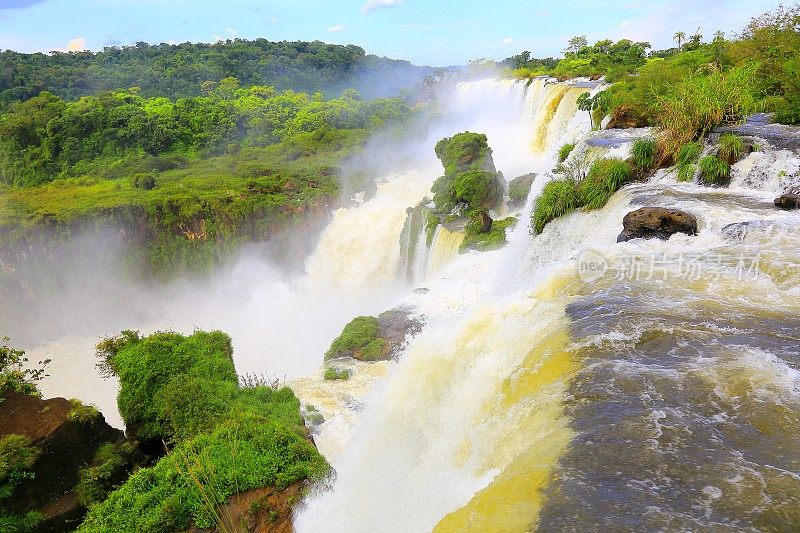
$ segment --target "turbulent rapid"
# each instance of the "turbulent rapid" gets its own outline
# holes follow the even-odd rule
[[[600,211],[576,213],[551,223],[540,235],[531,236],[527,222],[559,145],[578,141],[578,151],[625,156],[632,139],[624,132],[588,133],[589,123],[575,108],[578,89],[539,80],[533,84],[487,81],[460,85],[456,98],[466,109],[502,107],[491,115],[515,118],[504,127],[513,139],[494,152],[498,170],[539,173],[506,247],[494,252],[455,254],[459,236],[437,232],[430,246],[422,248],[427,268],[416,267],[409,279],[430,291],[405,298],[428,322],[409,344],[388,377],[363,397],[366,407],[349,433],[353,435],[345,451],[332,458],[336,476],[308,502],[296,518],[298,531],[366,532],[371,531],[498,531],[789,530],[796,524],[800,483],[800,374],[798,370],[798,283],[800,219],[775,209],[771,200],[782,187],[764,165],[793,169],[799,158],[766,145],[733,168],[734,184],[721,191],[677,182],[662,171],[648,183],[625,187]],[[699,236],[675,235],[668,241],[615,242],[624,214],[642,206],[678,207],[698,216]],[[575,262],[587,254],[604,262],[604,276],[581,276]]]

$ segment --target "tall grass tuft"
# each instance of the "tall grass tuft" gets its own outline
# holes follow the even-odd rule
[[[625,184],[631,177],[631,169],[628,163],[619,159],[609,158],[597,160],[592,166],[586,178],[580,182],[578,188],[581,204],[590,209],[599,209],[603,207],[615,192]]]
[[[639,138],[634,141],[632,148],[632,157],[637,170],[641,173],[644,172],[652,167],[655,161],[656,149],[656,141],[652,138]]]
[[[558,162],[563,163],[574,149],[576,145],[573,143],[567,143],[560,148],[558,152]]]
[[[718,157],[730,165],[735,163],[742,157],[744,150],[744,144],[742,140],[738,135],[731,133],[727,133],[720,136],[719,144]]]
[[[727,180],[730,176],[730,165],[721,159],[713,155],[709,155],[700,160],[699,165],[701,183],[708,184],[720,184]]]
[[[549,182],[544,188],[536,203],[532,218],[535,231],[540,233],[548,222],[570,213],[582,205],[580,199],[576,182],[570,179],[563,179]]]

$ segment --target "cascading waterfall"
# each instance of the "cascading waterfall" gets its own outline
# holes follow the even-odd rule
[[[428,275],[429,293],[408,298],[429,319],[424,330],[412,340],[389,378],[373,394],[345,452],[332,463],[338,473],[331,489],[309,500],[296,518],[297,531],[370,532],[584,530],[785,530],[797,523],[797,495],[800,491],[796,460],[800,453],[800,390],[797,286],[800,281],[800,251],[795,245],[799,226],[796,215],[774,211],[770,194],[745,188],[721,192],[692,185],[653,182],[624,188],[600,211],[575,213],[551,223],[536,238],[516,231],[502,251],[459,255],[448,267],[448,276]],[[677,206],[698,216],[700,236],[674,236],[668,241],[615,242],[623,215],[641,205]],[[530,166],[547,159],[576,123],[573,88],[554,86],[539,96],[541,115],[533,114],[531,129],[549,138],[525,140]],[[619,272],[634,257],[697,261],[696,268],[673,279]],[[600,250],[611,269],[599,279],[580,279],[574,261],[586,249]],[[525,223],[545,180],[537,178],[524,208]],[[513,83],[497,83],[499,95],[525,100]],[[751,183],[741,174],[761,156],[753,156],[733,168],[738,183]],[[749,260],[753,278],[742,279],[741,262]],[[543,149],[541,159],[529,152]],[[475,83],[485,93],[487,82]]]

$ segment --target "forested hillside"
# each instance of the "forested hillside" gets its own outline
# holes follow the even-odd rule
[[[347,88],[355,88],[366,98],[393,96],[413,85],[432,72],[432,68],[415,66],[408,62],[369,55],[360,47],[335,45],[319,42],[271,42],[265,39],[249,40],[236,39],[212,44],[192,43],[151,45],[141,42],[132,46],[104,48],[101,52],[62,52],[26,54],[7,50],[0,53],[0,105],[28,99],[46,90],[67,100],[73,100],[103,91],[139,87],[142,95],[176,98],[200,95],[213,89],[213,83],[228,77],[236,77],[245,88],[254,85],[269,85],[280,91],[286,89],[335,96]]]

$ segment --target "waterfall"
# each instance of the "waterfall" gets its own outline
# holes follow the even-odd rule
[[[450,230],[443,225],[438,225],[435,231],[427,261],[426,274],[434,274],[441,270],[447,263],[458,254],[460,246],[464,239],[464,233]]]
[[[412,340],[389,377],[373,391],[344,451],[331,462],[337,473],[331,487],[310,498],[296,517],[297,531],[370,532],[585,530],[728,530],[746,526],[760,529],[790,523],[781,509],[793,508],[800,485],[795,462],[800,450],[800,373],[798,285],[800,268],[797,215],[777,211],[769,204],[778,182],[758,177],[768,192],[742,188],[724,191],[657,181],[625,187],[602,210],[576,213],[551,222],[540,235],[529,235],[528,219],[547,178],[538,176],[506,248],[496,251],[452,256],[446,276],[426,275],[430,293],[407,298],[428,318],[425,329]],[[584,88],[536,81],[526,88],[517,82],[483,81],[461,86],[454,100],[468,112],[493,94],[495,101],[539,103],[523,124],[511,123],[506,131],[533,132],[496,151],[499,170],[506,163],[529,171],[547,169],[562,141],[580,141],[588,130],[588,116],[576,112],[575,101]],[[615,243],[625,214],[643,204],[682,208],[698,217],[700,235]],[[670,259],[676,266],[692,260],[704,277],[691,270],[667,281],[655,274],[633,277],[622,269],[632,257]],[[750,183],[751,167],[766,175],[773,160],[791,170],[797,157],[754,155],[733,167],[738,186]],[[574,260],[587,250],[602,256],[613,268],[599,280],[580,279]],[[428,254],[429,265],[456,238],[441,227]],[[626,153],[631,139],[623,139],[613,153]],[[743,263],[750,264],[752,277],[742,279]]]

